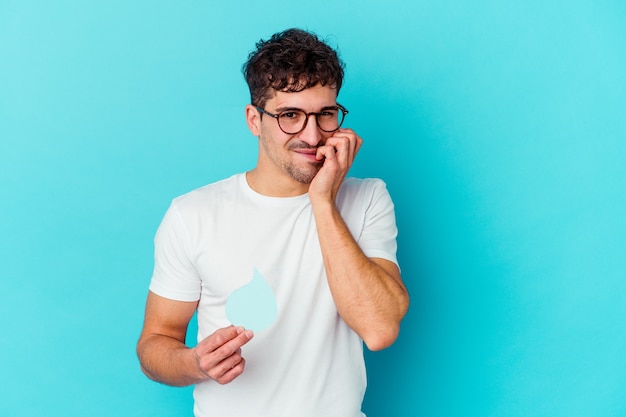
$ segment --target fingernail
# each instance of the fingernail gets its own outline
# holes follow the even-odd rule
[[[249,339],[251,339],[253,336],[253,332],[251,330],[247,330],[245,333],[246,337]]]

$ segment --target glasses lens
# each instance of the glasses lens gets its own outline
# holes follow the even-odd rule
[[[333,108],[331,109],[326,109],[320,112],[317,117],[317,121],[318,125],[323,131],[330,132],[337,130],[341,125],[343,121],[344,113],[338,108]]]
[[[294,134],[300,132],[303,128],[307,118],[305,113],[300,110],[289,110],[279,114],[278,119],[279,125],[282,130],[286,133],[290,134]]]

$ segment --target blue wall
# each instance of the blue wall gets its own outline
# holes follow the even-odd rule
[[[164,388],[141,375],[134,353],[152,266],[152,237],[172,197],[254,165],[257,146],[244,125],[243,108],[249,98],[239,69],[256,39],[295,25],[330,36],[347,63],[347,79],[339,100],[351,110],[348,121],[366,140],[352,174],[384,177],[396,203],[399,227],[399,257],[413,302],[397,343],[386,351],[367,354],[370,381],[364,409],[372,416],[485,417],[490,416],[625,416],[626,402],[626,4],[623,0],[512,1],[413,0],[318,2],[100,1],[0,0],[0,268],[0,416],[170,416],[191,415],[190,389]]]

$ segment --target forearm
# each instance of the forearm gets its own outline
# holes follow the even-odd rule
[[[330,202],[317,202],[313,206],[322,253],[328,278],[328,283],[339,313],[347,324],[360,335],[370,349],[377,350],[387,347],[397,338],[400,322],[406,313],[408,306],[408,294],[396,271],[387,270],[366,256],[351,234],[335,205]]]
[[[142,371],[152,380],[165,384],[173,386],[188,386],[205,380],[207,377],[199,368],[194,351],[175,338],[163,335],[149,335],[141,338],[137,346],[137,352]]]

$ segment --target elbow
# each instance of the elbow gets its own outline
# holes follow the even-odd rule
[[[143,354],[142,356],[143,351],[141,341],[137,344],[136,351],[136,353],[139,364],[139,365],[141,372],[149,378],[153,380],[154,380],[153,376],[151,374],[148,370],[144,365]]]
[[[379,351],[384,349],[392,345],[396,340],[399,334],[399,325],[391,325],[385,327],[385,328],[364,336],[363,340],[365,344],[370,351]]]
[[[409,303],[409,298],[407,292],[397,305],[397,309],[393,317],[388,319],[386,322],[380,324],[378,328],[372,329],[362,336],[364,342],[370,351],[379,351],[387,348],[393,344],[398,338],[400,330],[400,323],[408,311]]]
[[[160,382],[149,372],[150,371],[146,368],[141,364],[140,363],[140,368],[142,373],[151,380],[156,382]]]
[[[146,348],[143,336],[138,342],[136,346],[136,353],[139,364],[140,369],[142,373],[150,379],[154,381],[159,382],[155,377],[150,371],[146,364],[145,357],[145,352]]]

